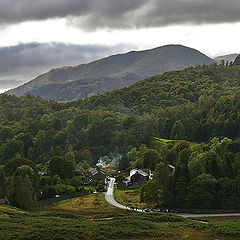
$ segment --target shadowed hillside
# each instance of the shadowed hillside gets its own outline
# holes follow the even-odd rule
[[[111,90],[128,86],[142,79],[169,71],[183,69],[187,67],[206,64],[207,65],[213,63],[213,60],[205,55],[194,49],[193,49],[179,45],[168,45],[165,46],[145,51],[131,52],[124,54],[120,54],[101,59],[88,64],[84,64],[74,67],[65,67],[52,70],[35,78],[31,81],[15,89],[8,91],[8,94],[11,94],[19,96],[29,93],[36,96],[40,96],[46,99],[63,100],[73,100],[82,99],[86,96],[95,95],[99,93],[103,93]]]

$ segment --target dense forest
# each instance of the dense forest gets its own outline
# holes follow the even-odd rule
[[[10,203],[16,206],[25,207],[32,204],[18,204],[22,196],[15,196],[21,187],[23,196],[30,196],[29,201],[50,197],[57,193],[69,193],[80,191],[79,186],[86,184],[86,169],[96,163],[100,157],[114,153],[123,154],[119,166],[120,171],[126,169],[133,163],[138,167],[148,167],[154,171],[154,180],[143,187],[143,191],[157,188],[162,192],[158,202],[172,207],[207,208],[238,208],[240,169],[240,109],[240,67],[235,60],[235,64],[227,66],[216,65],[191,67],[181,71],[176,71],[167,73],[141,81],[127,88],[116,90],[106,94],[93,96],[80,101],[64,102],[46,101],[40,98],[29,95],[20,97],[11,96],[4,94],[0,94],[0,165],[0,198],[6,197]],[[175,172],[165,171],[168,164],[175,166]],[[168,143],[162,143],[161,138],[176,140]],[[196,206],[200,195],[203,200],[200,205]],[[165,173],[166,179],[163,183],[161,177]],[[188,142],[195,142],[194,146]]]

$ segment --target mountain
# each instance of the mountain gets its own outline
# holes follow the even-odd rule
[[[240,53],[236,58],[234,62],[234,65],[238,65],[239,67],[240,63]]]
[[[236,58],[236,57],[239,55],[235,53],[233,54],[226,55],[220,56],[219,56],[213,59],[219,64],[220,64],[223,59],[226,64],[227,60],[230,64],[230,62],[234,62]]]
[[[31,81],[7,92],[9,94],[19,96],[29,94],[36,96],[40,96],[46,99],[52,99],[60,101],[68,101],[80,99],[97,94],[106,92],[111,90],[128,86],[142,79],[162,73],[174,70],[180,70],[190,66],[203,65],[208,65],[214,63],[213,60],[200,52],[194,49],[179,45],[166,45],[168,46],[159,47],[154,49],[142,51],[134,51],[124,54],[113,55],[90,63],[72,67],[71,66],[55,69],[48,72],[37,77]]]

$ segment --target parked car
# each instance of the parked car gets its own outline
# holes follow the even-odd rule
[[[170,211],[167,209],[163,209],[162,212],[164,213],[168,213]]]

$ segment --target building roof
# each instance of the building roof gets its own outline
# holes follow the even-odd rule
[[[151,172],[150,169],[132,169],[130,172],[130,177],[137,173],[138,173],[145,177],[150,176]]]
[[[168,167],[173,170],[176,168],[174,166],[169,164]]]
[[[88,173],[89,172],[91,176],[94,176],[98,174],[99,173],[106,175],[105,174],[105,172],[96,167],[97,168],[92,168],[92,167],[88,169]]]

